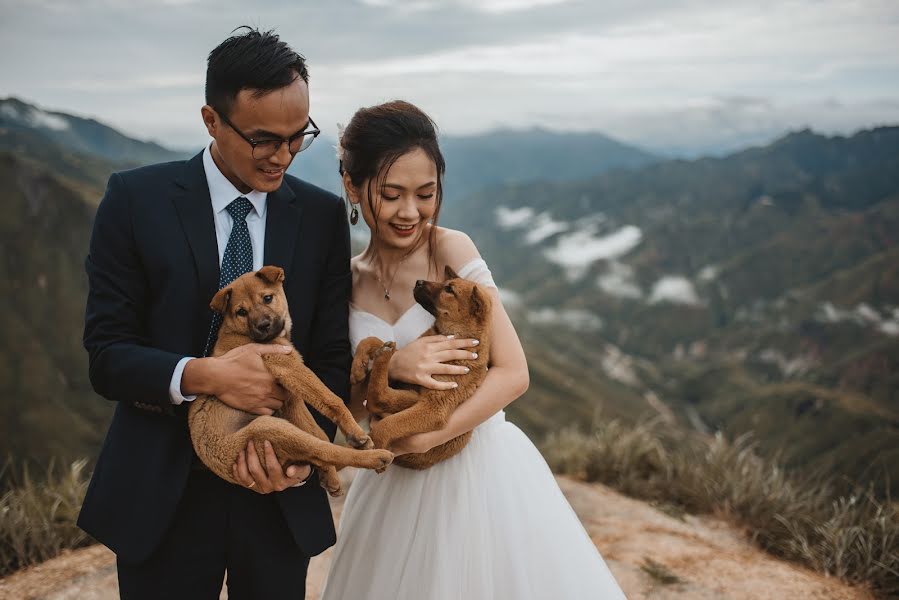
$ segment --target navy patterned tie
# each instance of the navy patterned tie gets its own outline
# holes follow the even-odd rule
[[[219,283],[219,290],[225,287],[242,275],[252,270],[253,266],[253,255],[252,244],[247,224],[246,218],[253,208],[251,203],[246,197],[240,197],[230,203],[226,208],[233,220],[233,226],[225,250],[221,265]],[[223,320],[221,315],[214,312],[204,356],[208,356],[214,346],[219,328]]]

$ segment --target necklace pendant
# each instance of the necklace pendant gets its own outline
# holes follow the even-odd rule
[[[390,296],[388,292],[385,292],[384,296],[385,300],[389,301],[390,300]]]

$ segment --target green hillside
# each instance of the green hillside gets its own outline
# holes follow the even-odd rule
[[[0,349],[4,357],[0,382],[2,389],[0,436],[0,454],[44,463],[53,458],[73,459],[95,455],[104,436],[112,406],[93,393],[87,376],[87,357],[81,345],[87,283],[83,267],[95,205],[102,191],[97,187],[87,196],[43,167],[0,150],[0,180],[7,182],[0,198],[0,256],[0,292],[6,300],[5,310],[0,313]]]
[[[764,450],[783,449],[790,465],[833,470],[855,481],[891,476],[893,492],[899,491],[899,256],[899,127],[863,131],[849,138],[820,136],[807,131],[791,134],[768,147],[752,149],[725,158],[664,162],[633,171],[613,171],[588,180],[493,187],[470,196],[445,210],[443,223],[470,232],[501,285],[522,304],[515,325],[525,332],[531,364],[550,338],[559,339],[560,360],[570,366],[557,376],[582,381],[603,376],[618,382],[626,391],[598,387],[591,404],[601,403],[614,415],[643,411],[672,412],[682,423],[704,431],[754,432]],[[567,424],[576,416],[566,411],[547,411],[533,434]],[[602,326],[590,331],[564,320],[567,313],[593,316]]]

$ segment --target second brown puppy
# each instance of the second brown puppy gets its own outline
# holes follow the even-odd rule
[[[351,466],[381,470],[391,463],[393,455],[384,449],[372,449],[372,441],[358,425],[342,400],[328,389],[303,362],[298,352],[294,349],[290,354],[270,353],[261,356],[265,366],[290,395],[275,416],[258,416],[230,407],[212,396],[201,395],[190,404],[188,420],[193,445],[201,461],[219,477],[233,483],[232,466],[251,440],[263,465],[265,464],[263,441],[269,440],[282,467],[295,463],[310,463],[318,469],[321,485],[332,495],[340,495],[341,488],[335,467]],[[258,271],[245,274],[218,292],[211,303],[212,308],[224,316],[212,356],[219,356],[238,346],[253,342],[290,345],[291,321],[283,289],[284,273],[280,267],[266,266]],[[362,450],[356,450],[331,443],[308,409],[306,402],[339,427],[351,445]]]
[[[389,361],[396,348],[393,342],[386,343],[375,337],[366,338],[359,343],[354,358],[351,374],[351,384],[362,382],[367,378],[366,405],[369,411],[384,418],[371,427],[371,437],[377,448],[388,448],[396,440],[415,434],[442,429],[455,408],[471,396],[485,378],[489,358],[492,297],[473,282],[460,278],[448,265],[445,269],[446,280],[442,282],[417,281],[413,295],[419,304],[435,316],[435,324],[421,336],[453,335],[457,338],[470,338],[479,340],[477,358],[449,363],[470,367],[470,373],[460,378],[438,375],[433,377],[440,381],[457,381],[458,388],[443,391],[414,386],[398,389],[389,387],[387,374]],[[472,437],[469,431],[424,453],[403,454],[394,458],[394,464],[412,469],[425,469],[460,452]],[[369,362],[372,370],[368,373]]]

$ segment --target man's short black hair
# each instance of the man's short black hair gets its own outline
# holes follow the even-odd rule
[[[263,32],[248,26],[236,28],[232,33],[245,30],[228,38],[210,52],[208,57],[205,92],[206,104],[227,117],[238,94],[243,89],[255,90],[258,96],[288,86],[299,77],[308,83],[308,73],[304,57],[294,51],[271,30]]]

